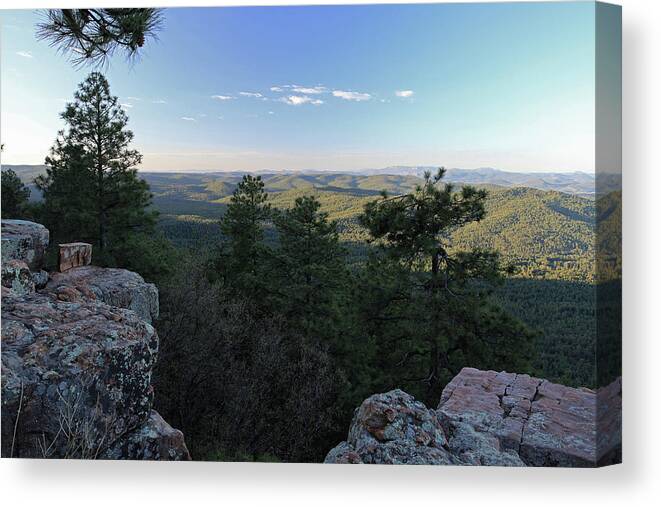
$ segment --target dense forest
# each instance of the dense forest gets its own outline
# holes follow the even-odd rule
[[[564,193],[520,187],[510,188],[494,185],[479,185],[488,191],[485,201],[486,216],[482,219],[450,233],[450,246],[458,250],[481,246],[496,249],[504,261],[517,268],[494,290],[494,297],[506,308],[536,331],[536,353],[533,359],[534,371],[545,377],[573,386],[594,386],[596,382],[594,367],[596,297],[594,283],[598,272],[612,280],[621,270],[620,245],[600,244],[597,249],[601,253],[612,252],[611,259],[595,262],[595,237],[606,242],[618,237],[622,195],[614,192],[599,200]],[[279,210],[292,207],[298,197],[314,196],[330,220],[335,221],[339,238],[346,250],[347,262],[353,266],[363,264],[369,253],[369,234],[360,224],[358,219],[365,205],[379,196],[382,189],[396,195],[412,191],[422,178],[410,175],[363,175],[332,173],[287,174],[265,173],[261,177],[271,205]],[[149,184],[154,208],[159,211],[158,230],[189,259],[212,250],[222,236],[220,221],[244,173],[139,173]],[[15,166],[14,170],[27,185],[46,169],[42,166]],[[277,234],[272,223],[264,222],[265,242],[275,245]],[[594,223],[599,223],[600,232],[595,236]],[[32,187],[32,198],[39,192]]]
[[[609,327],[608,310],[598,314],[596,282],[616,278],[621,265],[620,244],[596,245],[607,255],[595,256],[596,218],[604,231],[617,232],[621,195],[614,193],[592,199],[555,191],[450,183],[443,168],[422,175],[286,174],[185,174],[137,173],[142,155],[132,147],[133,133],[127,128],[128,119],[103,74],[93,71],[78,89],[60,117],[67,127],[59,132],[43,167],[16,167],[2,171],[3,217],[34,219],[51,230],[51,260],[57,243],[79,240],[94,244],[94,264],[132,269],[160,286],[161,316],[155,324],[161,340],[160,358],[155,372],[156,408],[184,434],[196,459],[317,461],[345,434],[354,409],[369,394],[401,388],[429,405],[435,405],[445,384],[465,366],[528,373],[572,385],[596,386],[619,372],[619,364],[606,358],[598,379],[595,368],[597,326]],[[607,290],[607,297],[616,298],[617,290]]]

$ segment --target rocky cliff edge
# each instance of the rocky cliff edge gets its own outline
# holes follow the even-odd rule
[[[621,462],[621,380],[617,379],[609,385],[596,391],[583,388],[571,388],[527,375],[464,368],[444,389],[437,409],[430,409],[400,389],[371,396],[356,410],[346,440],[331,450],[325,459],[325,463],[415,464],[512,466],[590,467]]]
[[[152,407],[153,395],[151,376],[158,352],[159,340],[151,321],[158,316],[158,290],[131,271],[87,266],[74,267],[63,273],[47,273],[42,270],[44,253],[49,241],[47,229],[39,224],[17,220],[2,220],[2,457],[180,460],[190,459],[182,433],[168,425]]]

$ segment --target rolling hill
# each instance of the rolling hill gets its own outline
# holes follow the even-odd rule
[[[594,316],[597,308],[595,292],[595,245],[608,253],[608,269],[619,275],[621,271],[621,243],[609,237],[618,237],[621,229],[621,193],[615,192],[595,200],[593,195],[580,196],[585,187],[577,186],[577,176],[561,181],[537,174],[537,186],[548,186],[552,180],[557,188],[573,188],[571,192],[519,186],[524,177],[502,179],[502,171],[485,170],[466,174],[450,171],[452,176],[489,190],[486,219],[453,232],[450,237],[451,249],[483,247],[498,249],[505,261],[516,265],[517,273],[495,292],[495,296],[508,310],[539,331],[538,344],[539,355],[533,366],[550,379],[574,385],[594,385],[596,381],[593,367],[596,333]],[[379,197],[381,189],[393,194],[409,192],[421,181],[414,170],[400,170],[404,174],[312,173],[261,173],[271,204],[278,209],[292,206],[296,198],[305,195],[315,195],[331,219],[338,221],[340,235],[355,263],[363,259],[368,247],[366,231],[357,224],[365,203]],[[140,173],[152,188],[154,205],[161,213],[159,225],[164,234],[178,246],[198,250],[217,241],[220,236],[219,221],[243,173],[146,173]],[[43,166],[13,166],[14,171],[27,182],[44,170]],[[274,239],[275,235],[269,226],[267,237]],[[594,230],[597,216],[600,229]]]
[[[578,192],[595,179],[583,173],[507,173],[493,169],[467,170],[449,170],[448,176],[488,189],[487,216],[483,221],[469,225],[451,235],[451,244],[454,249],[465,249],[479,246],[499,250],[506,261],[518,267],[519,276],[530,278],[594,281],[595,224],[597,211],[594,199],[571,193],[515,186],[534,177],[548,186],[553,181],[555,186],[572,185]],[[385,170],[410,174],[364,174],[323,172],[301,173],[265,172],[261,175],[274,207],[289,207],[301,195],[316,195],[331,218],[339,222],[342,239],[350,246],[353,254],[360,255],[364,248],[366,233],[358,224],[357,219],[366,202],[378,198],[382,190],[395,194],[410,192],[422,180],[414,174],[427,168],[394,167]],[[243,173],[188,173],[144,172],[140,175],[148,182],[152,191],[154,205],[161,213],[161,225],[168,237],[180,246],[196,246],[214,241],[218,236],[217,223]],[[618,204],[622,200],[611,197],[608,205],[600,206],[600,231],[612,231],[614,226],[606,219],[611,215],[618,216]],[[44,166],[4,166],[14,169],[24,181],[29,181],[44,170]],[[617,245],[608,245],[610,251],[617,249]]]

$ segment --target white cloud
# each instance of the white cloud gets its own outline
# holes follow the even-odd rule
[[[141,101],[142,99],[138,97],[129,96],[128,98],[127,96],[127,100],[136,101]]]
[[[344,100],[355,101],[366,101],[371,99],[371,94],[367,93],[356,92],[350,91],[335,90],[332,92],[333,96],[340,98]]]
[[[219,121],[220,120],[223,120],[225,118],[222,116],[218,116]]]
[[[227,95],[212,95],[211,98],[214,99],[224,101],[230,100],[234,99],[234,97]]]
[[[201,113],[197,115],[199,116],[197,117],[203,118],[207,117],[207,114],[203,113]]]
[[[318,94],[327,93],[328,89],[324,86],[319,85],[311,87],[309,87],[298,85],[281,85],[277,86],[273,86],[269,89],[273,92],[279,93],[284,92],[290,91],[298,94],[307,95],[314,95]]]
[[[194,119],[196,118],[189,117],[183,116],[185,117],[181,117],[181,120],[193,122],[197,121]]]
[[[409,98],[413,96],[414,95],[414,91],[410,90],[399,90],[395,91],[395,96],[402,98]]]
[[[261,93],[251,92],[239,92],[239,95],[243,96],[248,97],[260,98],[263,97]]]
[[[129,103],[121,103],[120,106],[125,109],[129,109],[133,107],[133,105]]]
[[[295,86],[291,87],[294,92],[308,95],[313,94],[319,94],[324,93],[328,90],[323,86],[307,87]]]
[[[15,53],[18,54],[16,55],[26,58],[33,58],[33,55],[28,51],[19,51]]]
[[[274,112],[272,111],[268,111],[269,116],[270,115],[274,115]]]
[[[153,104],[165,104],[168,102],[162,99],[157,99],[152,101]]]
[[[288,95],[290,96],[283,97],[279,100],[287,104],[296,106],[308,103],[315,105],[320,105],[324,103],[322,100],[316,99],[312,99],[311,97],[304,95]]]

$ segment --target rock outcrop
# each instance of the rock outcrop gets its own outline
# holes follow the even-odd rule
[[[139,274],[124,269],[108,268],[102,268],[95,266],[83,266],[70,269],[62,273],[52,273],[48,282],[45,287],[45,291],[55,294],[58,299],[66,301],[80,301],[88,299],[94,299],[104,302],[109,305],[132,310],[141,318],[150,323],[159,316],[159,307],[158,290],[154,284],[145,282]]]
[[[400,390],[373,396],[364,401],[354,415],[347,439],[328,453],[325,463],[438,464],[509,466],[542,466],[587,467],[621,462],[621,383],[619,379],[597,392],[582,388],[571,388],[525,375],[464,368],[444,389],[437,410],[431,410]]]
[[[44,255],[49,242],[49,232],[47,228],[40,224],[23,220],[5,220],[3,219],[1,223],[1,241],[2,253],[1,257],[3,266],[7,261],[16,260],[25,262],[31,271],[38,271],[43,264]]]
[[[168,425],[152,408],[153,390],[151,383],[152,369],[157,359],[159,340],[150,320],[158,315],[158,294],[154,285],[145,283],[139,275],[123,270],[110,270],[88,266],[53,274],[42,289],[21,281],[28,280],[25,249],[13,243],[26,241],[15,223],[11,238],[4,238],[5,225],[3,220],[2,364],[2,457],[57,457],[111,459],[190,459],[182,434]],[[9,252],[20,252],[21,259],[5,258],[5,243],[10,245]],[[5,272],[17,272],[11,284],[5,284]],[[38,230],[37,224],[26,225],[26,231]],[[39,270],[41,265],[32,263],[32,270]],[[32,272],[32,281],[39,275]]]

